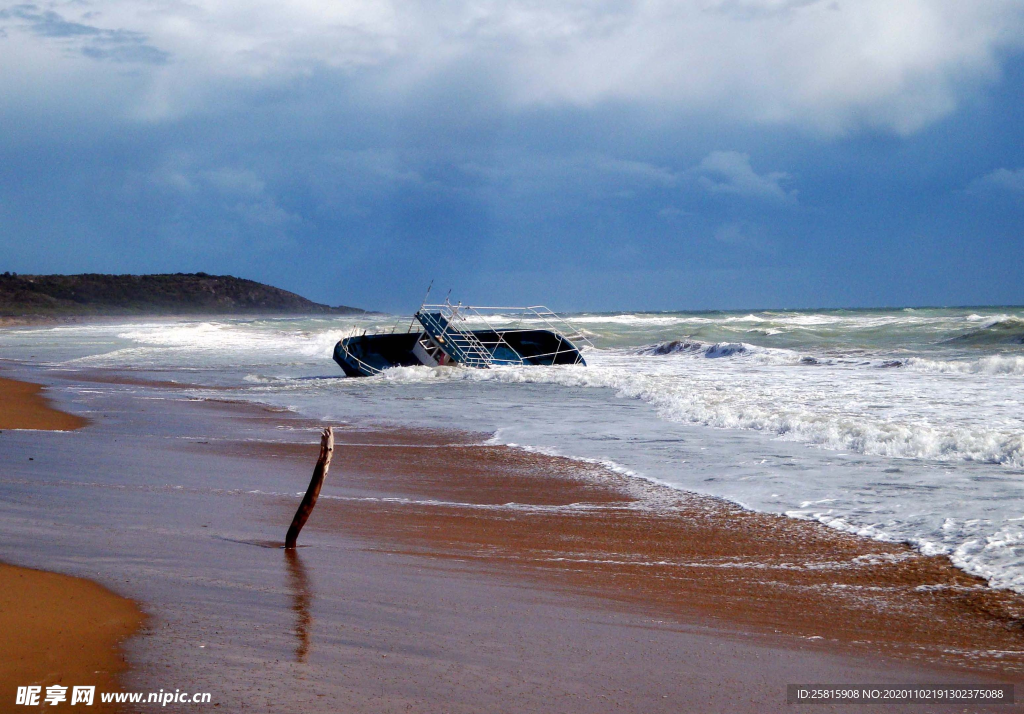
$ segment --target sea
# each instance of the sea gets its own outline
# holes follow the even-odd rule
[[[330,356],[338,339],[368,331],[409,329],[411,317],[374,314],[348,317],[145,319],[0,330],[0,357],[65,374],[111,371],[139,376],[138,385],[119,386],[151,399],[233,399],[282,407],[322,421],[436,427],[473,431],[489,442],[601,463],[620,473],[679,489],[728,499],[750,509],[806,519],[868,538],[905,542],[924,553],[948,556],[957,567],[988,580],[991,586],[1024,592],[1024,307],[933,309],[582,313],[566,316],[587,337],[586,366],[467,368],[398,367],[372,378],[346,378]],[[90,394],[114,387],[71,380],[76,403],[88,405]],[[151,388],[143,380],[177,383],[181,388]]]

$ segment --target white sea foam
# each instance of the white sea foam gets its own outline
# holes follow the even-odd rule
[[[938,420],[928,413],[938,395],[932,382],[922,381],[919,394],[907,393],[908,384],[897,375],[879,379],[863,379],[854,368],[822,374],[815,378],[791,379],[788,370],[802,361],[798,354],[784,351],[751,350],[740,345],[714,346],[681,354],[707,355],[709,350],[741,360],[751,355],[765,368],[752,372],[732,364],[722,369],[702,370],[699,365],[707,360],[647,358],[647,362],[614,356],[603,364],[596,360],[588,367],[525,368],[505,367],[488,370],[407,367],[387,370],[381,379],[405,383],[457,380],[555,384],[572,387],[609,388],[622,397],[641,399],[657,407],[663,418],[727,429],[750,429],[838,451],[940,461],[974,461],[1024,468],[1024,429],[1020,413],[1013,420],[988,423],[983,414],[951,414]],[[875,404],[882,398],[892,400],[886,415]],[[932,404],[913,404],[918,400],[932,399]],[[799,369],[796,375],[807,375],[807,370]],[[883,398],[880,389],[891,390]],[[914,407],[919,413],[905,413]]]
[[[63,362],[63,364],[70,367],[81,366],[101,366],[109,364],[128,364],[135,365],[143,363],[150,353],[150,349],[139,347],[129,347],[70,359]]]
[[[712,359],[727,357],[744,357],[751,361],[761,364],[789,364],[808,363],[808,358],[792,350],[762,347],[743,342],[721,342],[710,344],[688,340],[674,340],[642,347],[635,351],[638,355],[657,356],[677,355],[686,356],[699,356]]]
[[[933,360],[925,358],[912,357],[905,360],[903,364],[907,369],[926,372],[976,374],[1001,375],[1024,375],[1024,356],[1016,355],[992,355],[972,360]]]
[[[644,314],[618,314],[616,315],[575,315],[570,318],[573,324],[597,324],[624,325],[638,327],[658,327],[682,325],[694,325],[711,324],[717,321],[711,318],[697,315],[680,316],[676,315]]]
[[[339,329],[314,331],[302,330],[286,331],[253,327],[242,329],[231,323],[204,322],[179,325],[141,325],[117,334],[119,338],[159,348],[211,352],[234,352],[248,350],[275,351],[285,351],[307,357],[330,356],[335,344],[341,339],[359,334],[360,330],[354,327]]]
[[[1024,320],[1018,310],[809,312],[581,315],[571,319],[593,335],[598,348],[585,350],[588,367],[466,369],[409,367],[364,380],[322,379],[340,373],[329,358],[337,340],[384,323],[375,319],[146,321],[130,325],[77,325],[0,332],[0,347],[5,358],[43,360],[68,368],[109,366],[173,371],[207,370],[202,377],[238,387],[231,397],[266,401],[319,418],[361,418],[499,430],[497,439],[556,454],[581,456],[623,473],[726,498],[746,506],[807,518],[866,537],[909,542],[926,554],[943,554],[969,572],[1024,593],[1024,521],[1017,520],[1024,511],[1024,347],[1014,340],[1024,335]]]
[[[950,555],[952,562],[966,571],[984,578],[994,587],[1014,589],[1019,592],[1024,592],[1024,570],[1021,566],[1024,549],[1024,530],[1018,525],[1003,525],[991,533],[971,533],[972,537],[960,543]]]

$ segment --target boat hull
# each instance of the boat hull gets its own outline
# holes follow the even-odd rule
[[[487,346],[491,356],[490,365],[533,365],[540,366],[585,364],[584,358],[576,347],[562,335],[548,330],[512,330],[506,331],[481,330],[471,332],[480,343]],[[338,342],[334,351],[334,359],[349,377],[372,376],[392,367],[421,365],[425,363],[416,353],[416,345],[426,334],[422,332],[362,335],[346,338]]]

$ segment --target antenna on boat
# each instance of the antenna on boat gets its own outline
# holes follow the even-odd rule
[[[423,305],[425,305],[431,291],[434,280],[431,279],[420,307],[422,310]],[[411,333],[414,324],[416,319],[414,314],[406,333]]]

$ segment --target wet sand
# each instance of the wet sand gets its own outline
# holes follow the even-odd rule
[[[600,595],[626,609],[679,619],[714,620],[729,628],[783,635],[825,645],[1014,676],[1024,673],[1024,596],[988,588],[983,581],[958,570],[944,557],[926,557],[904,545],[867,540],[829,529],[817,523],[743,510],[734,504],[631,479],[598,466],[501,446],[471,445],[446,433],[402,432],[400,444],[387,444],[382,434],[360,430],[338,431],[332,478],[342,481],[342,493],[323,500],[308,527],[323,532],[342,531],[375,541],[391,551],[473,563],[494,573],[526,577],[564,591]],[[316,458],[313,448],[302,446],[306,463]],[[293,504],[288,501],[274,519],[283,520]],[[281,454],[281,446],[265,446],[266,451]]]
[[[84,418],[55,409],[42,394],[42,385],[0,377],[0,429],[69,430],[81,428],[89,422]]]
[[[5,705],[13,703],[18,686],[40,685],[44,687],[55,684],[71,687],[75,685],[95,686],[97,691],[118,691],[116,676],[127,667],[118,646],[140,628],[144,616],[135,603],[85,579],[0,563],[0,696]],[[53,408],[41,394],[42,385],[0,377],[0,429],[75,430],[89,423],[85,419]],[[100,711],[114,711],[113,707],[101,703],[97,696],[94,706]]]
[[[89,580],[0,563],[0,703],[0,710],[13,709],[18,686],[41,685],[44,697],[46,686],[57,684],[67,687],[67,702],[52,708],[59,711],[69,706],[73,685],[96,686],[96,691],[92,711],[115,711],[114,707],[102,704],[98,692],[120,691],[117,678],[127,667],[119,645],[139,629],[143,621],[143,614],[134,602],[119,596]]]
[[[788,711],[786,683],[963,683],[1022,680],[1018,596],[988,591],[940,558],[923,558],[907,548],[846,536],[815,524],[742,511],[730,504],[645,484],[594,465],[481,443],[486,435],[359,424],[337,425],[335,459],[317,506],[291,554],[273,546],[281,541],[317,457],[320,422],[249,404],[182,400],[169,385],[120,385],[108,379],[67,397],[96,418],[89,429],[69,433],[5,432],[0,439],[0,556],[86,574],[144,603],[153,620],[144,635],[130,641],[126,689],[142,692],[178,687],[211,692],[218,711],[733,712]],[[815,711],[983,711],[979,706],[888,704],[800,706]]]

